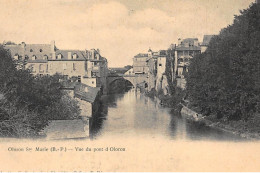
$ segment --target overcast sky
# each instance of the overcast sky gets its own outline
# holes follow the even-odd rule
[[[239,10],[247,8],[255,0],[65,0],[60,0],[56,1],[50,0],[5,0],[7,1],[0,0],[0,19],[1,23],[0,28],[0,42],[7,41],[12,41],[19,43],[23,41],[27,43],[50,43],[53,39],[59,49],[83,49],[100,48],[101,54],[107,58],[110,67],[116,67],[131,64],[133,56],[140,52],[146,52],[150,46],[152,50],[167,49],[171,43],[176,43],[179,38],[197,37],[201,42],[204,34],[218,34],[221,28],[225,27],[233,22],[233,18],[235,14],[239,14]]]

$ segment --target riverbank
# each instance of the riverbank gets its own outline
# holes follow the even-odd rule
[[[190,120],[195,121],[202,124],[210,127],[213,128],[237,135],[241,137],[246,138],[252,140],[256,140],[260,139],[260,129],[256,127],[258,126],[255,124],[259,123],[260,119],[256,120],[258,121],[252,120],[250,120],[246,122],[240,121],[229,121],[219,120],[214,117],[213,116],[213,115],[208,116],[204,116],[201,114],[199,114],[193,110],[184,105],[182,105],[183,107],[181,110],[181,112],[182,116],[183,116]],[[253,122],[255,125],[256,126],[251,126],[252,124]]]
[[[147,96],[152,98],[157,97],[160,101],[161,99],[161,105],[171,108],[173,112],[177,112],[179,113],[188,120],[191,121],[219,130],[233,134],[248,139],[252,140],[256,140],[260,139],[260,115],[256,116],[255,117],[254,119],[250,119],[246,122],[242,121],[243,120],[237,121],[230,121],[219,119],[218,119],[213,115],[205,116],[196,112],[196,111],[191,108],[187,107],[183,100],[185,93],[182,91],[175,92],[179,94],[169,95],[162,95],[154,90],[151,90],[153,91],[143,93]]]

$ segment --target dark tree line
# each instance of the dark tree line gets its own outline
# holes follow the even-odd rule
[[[50,76],[34,76],[27,70],[18,70],[16,67],[16,62],[11,57],[10,53],[7,51],[0,44],[0,94],[5,96],[4,98],[0,98],[0,136],[28,136],[35,135],[45,127],[50,120],[59,119],[72,119],[79,116],[79,108],[76,101],[69,97],[65,92],[60,89],[61,85],[59,79],[62,77],[58,75]]]
[[[235,17],[233,24],[221,30],[220,34],[212,38],[212,39],[206,52],[193,58],[189,68],[189,74],[187,80],[187,92],[192,106],[197,108],[202,113],[206,115],[216,115],[217,118],[227,120],[246,120],[260,112],[260,4],[252,4],[248,9],[241,11],[241,15]]]

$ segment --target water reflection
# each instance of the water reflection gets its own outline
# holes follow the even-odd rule
[[[122,138],[134,137],[140,139],[144,137],[153,138],[163,138],[169,140],[233,140],[237,141],[242,140],[240,137],[224,132],[196,123],[188,121],[177,114],[171,112],[171,109],[162,107],[159,100],[148,98],[133,89],[123,94],[116,94],[103,96],[99,115],[93,119],[93,124],[91,130],[92,139],[113,138],[111,137]]]

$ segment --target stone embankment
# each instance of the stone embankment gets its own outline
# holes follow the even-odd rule
[[[181,106],[183,106],[181,110],[181,115],[186,118],[190,120],[195,121],[199,123],[201,123],[207,126],[220,130],[237,135],[241,137],[246,138],[252,140],[260,139],[260,137],[259,133],[254,133],[242,131],[241,129],[237,129],[230,126],[231,125],[220,123],[222,122],[212,122],[212,121],[207,119],[207,117],[202,115],[183,105]]]

